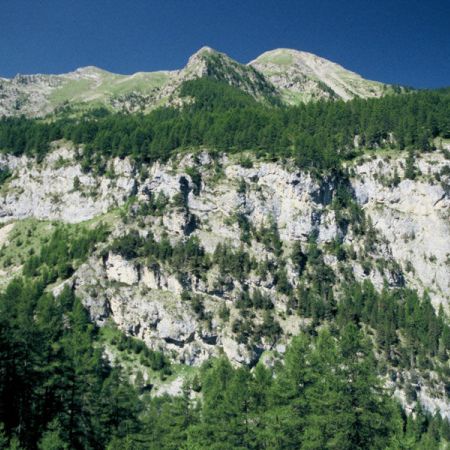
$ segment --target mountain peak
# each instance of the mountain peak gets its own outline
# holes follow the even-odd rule
[[[310,53],[294,49],[286,48],[279,48],[271,50],[265,52],[249,63],[251,66],[255,63],[270,63],[280,65],[288,65],[293,63],[295,59],[305,56],[317,56]]]
[[[348,100],[355,97],[379,97],[385,93],[385,85],[374,81],[366,80],[359,75],[331,61],[308,52],[284,48],[267,51],[248,64],[260,72],[268,79],[281,91],[286,102],[295,104],[299,102],[322,98],[332,99],[337,98]]]
[[[96,66],[86,66],[82,67],[79,67],[72,72],[70,72],[66,75],[74,75],[84,77],[98,77],[104,75],[111,74],[108,71]]]
[[[109,75],[114,75],[109,72],[105,70],[95,66],[88,66],[80,67],[71,72],[62,75],[64,78],[78,80],[82,79],[93,80],[100,80],[104,78]]]
[[[193,56],[196,55],[200,55],[208,53],[208,54],[215,53],[219,53],[219,52],[211,47],[207,46],[204,46],[199,49],[199,50],[195,52]]]
[[[197,74],[197,76],[203,76],[207,69],[208,62],[207,60],[208,56],[214,55],[223,56],[227,56],[207,46],[204,46],[190,56],[188,62],[183,71],[188,72],[193,72]]]
[[[313,72],[319,66],[327,66],[327,68],[336,67],[342,68],[342,70],[347,70],[338,64],[315,54],[309,52],[286,48],[279,48],[265,52],[248,64],[254,66],[258,65],[286,67],[293,66],[302,66],[303,68]]]
[[[93,74],[103,74],[108,73],[107,71],[96,66],[90,65],[88,66],[80,67],[76,69],[73,73],[90,75]]]
[[[190,56],[189,60],[188,65],[196,61],[202,61],[207,57],[213,55],[221,56],[224,57],[229,58],[225,54],[218,51],[208,46],[203,46],[198,50]]]
[[[265,79],[263,75],[259,73],[252,67],[238,62],[227,55],[205,45],[190,57],[187,65],[180,72],[181,79],[186,80],[206,77],[221,81],[240,89],[257,99],[265,101],[273,101],[273,96],[275,89],[273,85]]]
[[[213,76],[213,77],[221,79],[225,72],[240,70],[247,70],[246,66],[241,64],[234,60],[224,53],[218,51],[208,46],[205,46],[201,48],[190,57],[187,64],[184,69],[182,69],[183,76],[187,76],[188,78],[195,77]]]

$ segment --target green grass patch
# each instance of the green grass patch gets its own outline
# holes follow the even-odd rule
[[[166,72],[144,73],[139,73],[132,76],[128,76],[106,73],[99,73],[100,79],[97,81],[90,79],[67,80],[61,87],[54,90],[50,96],[50,101],[54,106],[59,105],[65,102],[84,102],[89,101],[89,106],[102,105],[103,107],[105,102],[111,95],[123,95],[134,92],[147,93],[163,86],[168,80],[170,76]]]
[[[271,53],[267,55],[265,55],[259,58],[259,62],[276,64],[282,66],[288,66],[292,64],[293,62],[293,58],[292,54],[288,51],[286,51],[280,50],[279,52],[275,53]]]
[[[92,85],[92,80],[84,79],[78,80],[72,80],[67,82],[60,88],[53,91],[49,98],[51,103],[57,105],[67,101],[78,99],[84,95],[91,89]]]
[[[31,256],[39,253],[41,246],[45,244],[56,227],[56,222],[42,221],[34,219],[25,219],[16,222],[5,238],[4,242],[0,246],[0,269],[7,272],[13,268],[20,266]],[[4,227],[10,227],[12,224],[5,224]]]

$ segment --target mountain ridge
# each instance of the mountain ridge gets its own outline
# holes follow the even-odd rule
[[[339,65],[311,53],[289,49],[277,49],[266,52],[246,64],[242,64],[225,54],[209,47],[205,46],[190,56],[185,66],[177,70],[146,72],[138,72],[128,75],[113,73],[95,66],[80,67],[71,72],[60,74],[34,74],[26,75],[18,74],[12,78],[0,78],[0,116],[11,116],[24,114],[33,117],[41,116],[56,112],[70,104],[82,109],[101,106],[112,110],[128,112],[146,111],[169,104],[179,104],[178,92],[183,82],[195,78],[210,77],[227,83],[244,91],[260,101],[270,101],[270,97],[275,97],[282,103],[292,105],[323,99],[327,100],[378,97],[394,91],[392,86],[374,81],[366,80],[359,75]]]
[[[183,70],[118,76],[91,65],[61,76],[17,76],[13,82],[0,81],[0,111],[19,116],[0,119],[0,448],[67,448],[252,448],[256,449],[317,448],[401,448],[441,450],[450,446],[450,416],[450,97],[445,90],[382,96],[395,91],[312,54],[283,49],[272,51],[245,65],[206,46],[192,55]],[[150,112],[146,114],[112,114],[108,111]],[[39,121],[20,114],[40,116],[55,113]],[[382,98],[344,102],[349,97]]]

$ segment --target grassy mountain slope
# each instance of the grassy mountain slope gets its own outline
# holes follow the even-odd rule
[[[393,91],[392,87],[379,82],[367,80],[335,63],[310,53],[287,49],[277,49],[263,54],[249,64],[260,72],[276,86],[285,102],[290,104],[319,99],[339,99],[348,100],[355,97],[367,98],[378,97]]]
[[[265,53],[247,65],[238,63],[226,55],[208,47],[204,47],[191,56],[184,69],[173,71],[141,72],[131,75],[119,75],[91,66],[78,69],[70,73],[59,75],[18,75],[11,79],[0,79],[0,115],[15,115],[42,116],[69,107],[74,110],[103,106],[113,110],[130,112],[147,111],[165,104],[179,104],[178,91],[183,82],[196,78],[208,77],[225,82],[244,91],[260,101],[273,103],[280,102],[291,104],[320,99],[341,99],[378,97],[392,91],[391,87],[380,83],[366,80],[336,64],[311,54],[292,50],[280,49]]]

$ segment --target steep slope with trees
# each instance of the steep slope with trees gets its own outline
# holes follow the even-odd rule
[[[277,101],[277,91],[255,72],[205,48],[191,59],[174,103],[145,114],[112,113],[103,107],[79,115],[66,112],[40,119],[13,117],[0,119],[0,283],[0,448],[217,449],[241,448],[270,449],[302,448],[443,449],[450,442],[450,328],[449,324],[450,98],[448,90],[401,93],[380,98],[322,101],[287,108]]]

